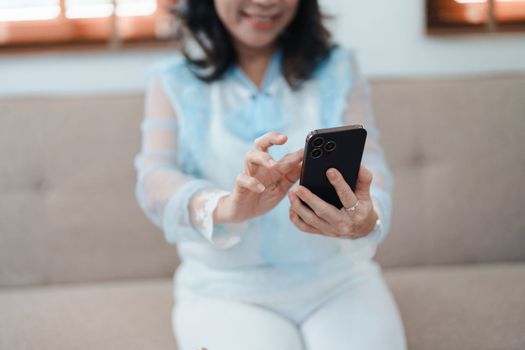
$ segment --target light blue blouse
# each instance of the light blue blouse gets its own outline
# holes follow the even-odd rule
[[[390,227],[393,178],[379,143],[379,132],[374,122],[367,81],[360,73],[352,50],[335,48],[328,59],[319,66],[312,77],[297,91],[290,89],[281,72],[282,51],[275,52],[259,90],[237,65],[232,67],[219,80],[209,83],[196,79],[183,56],[177,54],[171,59],[158,63],[150,69],[144,119],[141,126],[143,137],[142,149],[134,159],[137,172],[136,195],[138,202],[150,220],[163,231],[167,241],[177,246],[181,263],[175,275],[176,291],[186,290],[206,295],[250,301],[272,298],[293,298],[293,291],[311,290],[313,286],[327,286],[357,275],[364,262],[373,258],[377,245],[385,239]],[[211,214],[218,197],[205,203],[199,212],[190,210],[190,199],[207,191],[224,195],[234,188],[236,176],[242,171],[245,154],[252,148],[254,139],[273,129],[289,136],[286,145],[270,147],[269,153],[277,159],[304,146],[305,137],[312,129],[339,126],[345,124],[363,124],[369,133],[362,162],[374,175],[371,190],[374,206],[383,224],[366,237],[354,240],[333,238],[301,232],[288,219],[289,202],[286,197],[273,209],[264,215],[240,224],[213,224]],[[208,222],[208,228],[196,227],[195,221]]]

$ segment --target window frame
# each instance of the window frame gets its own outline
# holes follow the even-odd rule
[[[61,11],[59,17],[48,20],[40,20],[0,22],[0,50],[9,49],[64,47],[65,46],[75,46],[87,44],[98,46],[106,46],[117,47],[135,42],[142,43],[165,42],[170,39],[167,27],[172,26],[173,17],[169,12],[169,7],[176,2],[169,0],[157,0],[157,10],[153,14],[145,16],[113,16],[98,18],[66,18],[65,13],[65,0],[60,0]],[[166,26],[163,33],[161,26]]]
[[[448,35],[478,33],[494,33],[525,32],[525,11],[524,9],[523,19],[513,22],[505,22],[505,12],[500,13],[501,18],[497,18],[497,6],[513,6],[511,2],[505,5],[496,4],[496,0],[487,0],[487,5],[477,4],[463,4],[457,3],[453,0],[425,0],[426,28],[426,34],[431,35]],[[486,15],[485,22],[477,24],[470,23],[465,19],[458,18],[454,19],[454,15],[460,16],[461,8],[465,9],[468,7],[474,8],[476,6],[485,7]],[[448,20],[442,18],[449,16]]]

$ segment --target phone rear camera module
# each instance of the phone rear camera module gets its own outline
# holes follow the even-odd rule
[[[321,157],[323,153],[322,149],[320,148],[316,148],[312,150],[311,154],[312,158],[316,159],[317,158]]]
[[[324,147],[325,151],[329,152],[333,151],[336,147],[336,143],[333,141],[328,141],[325,145]]]
[[[314,147],[321,147],[323,145],[324,141],[325,140],[321,137],[316,137],[313,141],[312,143]]]

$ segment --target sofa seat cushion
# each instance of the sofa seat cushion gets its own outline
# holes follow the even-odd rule
[[[88,284],[79,284],[55,285],[47,287],[0,289],[0,349],[20,350],[25,349],[60,350],[103,350],[130,350],[139,349],[172,350],[176,348],[171,331],[172,288],[171,279],[161,279],[129,280]]]
[[[394,294],[401,311],[407,334],[409,349],[426,350],[474,349],[479,350],[492,349],[521,350],[525,349],[525,263],[460,265],[452,266],[391,269],[385,273],[386,279]]]
[[[175,344],[171,331],[172,288],[171,279],[148,279],[127,281],[61,285],[45,287],[0,288],[0,349],[20,350],[24,349],[65,350],[103,349],[107,350],[136,349],[174,350]],[[407,333],[409,349],[425,350],[456,349],[468,350],[501,349],[525,349],[525,263],[503,264],[455,265],[450,266],[385,269],[385,277],[399,305]]]

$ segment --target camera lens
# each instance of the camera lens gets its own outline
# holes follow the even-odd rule
[[[318,137],[314,139],[312,143],[314,147],[321,147],[323,145],[324,141],[325,140],[321,137]]]
[[[312,150],[311,154],[312,158],[316,159],[317,158],[321,157],[323,153],[321,148],[316,148]]]
[[[333,141],[328,141],[325,146],[324,149],[328,152],[333,151],[336,147],[336,143]]]

